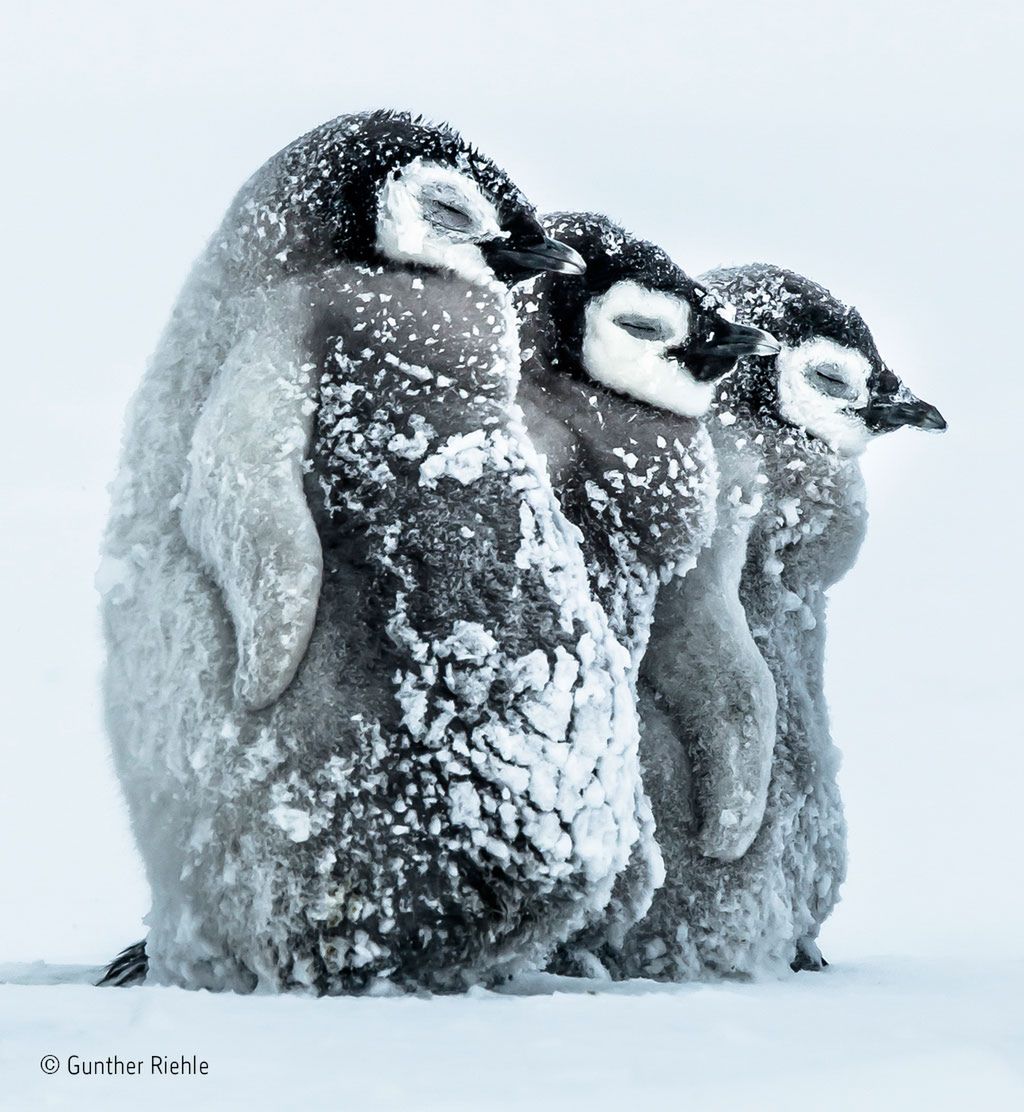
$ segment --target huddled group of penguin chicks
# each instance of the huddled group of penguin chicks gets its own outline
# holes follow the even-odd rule
[[[288,146],[248,180],[192,273],[130,410],[101,576],[108,655],[105,702],[113,752],[153,895],[148,937],[112,963],[104,982],[336,994],[398,988],[452,991],[536,967],[576,974],[680,980],[822,967],[816,935],[835,903],[845,867],[845,832],[822,682],[826,590],[853,565],[866,520],[857,456],[873,436],[904,425],[943,429],[938,410],[914,396],[884,363],[861,316],[814,282],[770,264],[688,276],[666,253],[598,214],[538,215],[507,175],[448,128],[383,110],[337,118]]]

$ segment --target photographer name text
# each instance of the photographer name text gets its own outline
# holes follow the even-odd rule
[[[39,1064],[43,1072],[50,1075],[60,1072],[75,1076],[205,1076],[209,1074],[209,1062],[195,1055],[152,1055],[141,1058],[127,1058],[116,1054],[101,1058],[87,1058],[73,1053],[62,1060],[55,1055],[46,1055]]]

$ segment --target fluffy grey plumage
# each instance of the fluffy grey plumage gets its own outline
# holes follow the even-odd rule
[[[152,979],[192,987],[298,989],[332,993],[365,988],[381,977],[408,986],[453,989],[536,960],[605,904],[636,838],[637,731],[624,654],[590,596],[583,559],[513,407],[519,348],[507,293],[459,231],[451,267],[437,261],[454,215],[448,177],[430,269],[338,262],[357,240],[323,230],[351,224],[335,203],[376,205],[376,196],[322,200],[321,170],[351,180],[345,153],[376,117],[336,121],[277,157],[245,188],[189,281],[129,415],[104,567],[108,722],[116,762],[153,892],[147,949]],[[450,161],[508,227],[495,249],[512,266],[518,235],[529,262],[572,259],[544,238],[501,174],[467,150]],[[442,154],[458,138],[446,133],[431,139]],[[407,257],[406,228],[389,229]]]
[[[823,677],[827,590],[853,566],[866,526],[862,480],[854,453],[875,433],[902,423],[939,427],[938,411],[915,398],[882,363],[860,316],[808,280],[773,267],[751,267],[704,276],[710,287],[737,305],[739,319],[772,330],[783,346],[777,357],[747,359],[721,389],[710,424],[723,478],[716,535],[683,585],[662,592],[639,685],[646,786],[651,794],[668,876],[645,921],[631,934],[616,962],[619,973],[673,979],[822,966],[816,934],[836,903],[845,871],[845,827],[836,776],[840,759],[830,735]],[[695,833],[701,818],[700,769],[706,729],[742,734],[759,714],[766,723],[774,709],[772,682],[777,699],[776,733],[764,819],[747,853],[731,864],[702,855]],[[708,601],[720,602],[704,585],[716,580],[722,597],[739,592],[751,636],[734,641],[727,660],[721,653],[730,643],[706,617]],[[713,676],[751,674],[751,691],[762,690],[761,707],[732,698],[713,703],[689,682],[697,661]]]
[[[574,247],[588,263],[586,276],[560,284],[545,277],[519,296],[524,362],[520,398],[532,438],[543,455],[565,514],[581,529],[582,546],[594,591],[610,618],[613,631],[629,649],[634,677],[643,657],[658,589],[684,576],[713,531],[717,471],[708,435],[697,419],[711,394],[710,387],[701,401],[700,386],[732,367],[737,346],[764,342],[764,334],[728,328],[718,315],[719,302],[653,245],[631,236],[602,216],[564,213],[544,221],[550,233]],[[718,801],[702,834],[710,851],[732,857],[738,819],[723,826],[720,817],[752,803],[759,820],[765,785],[757,784],[753,793],[742,781],[748,770],[741,759],[721,748],[714,753],[706,776]],[[616,907],[600,928],[615,939],[646,904],[661,875],[660,861],[637,854],[633,867],[620,884]],[[637,801],[644,824],[650,829],[646,800]],[[676,413],[656,405],[661,398],[677,407]],[[692,398],[690,416],[678,411]]]

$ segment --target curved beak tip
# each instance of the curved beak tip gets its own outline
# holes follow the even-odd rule
[[[946,431],[947,424],[940,411],[933,405],[920,399],[915,398],[908,404],[896,407],[903,417],[903,423],[925,431],[936,432]]]
[[[557,240],[550,239],[545,242],[546,253],[551,259],[550,271],[556,273],[580,276],[586,272],[586,261],[577,251],[570,246]]]
[[[545,236],[542,238],[521,243],[506,239],[492,241],[484,245],[485,256],[492,265],[504,271],[506,275],[517,281],[545,272],[577,276],[584,274],[586,269],[585,259],[574,249],[561,241]]]
[[[947,424],[939,410],[931,404],[915,398],[911,395],[909,400],[891,400],[885,399],[871,403],[863,412],[866,424],[875,431],[884,432],[903,427],[910,427],[933,432],[941,432],[946,430]]]
[[[754,347],[751,354],[761,356],[766,356],[777,355],[781,350],[781,344],[769,333],[763,332],[761,338],[754,341]]]
[[[781,352],[781,344],[767,332],[753,326],[737,324],[720,317],[713,325],[710,337],[703,343],[671,349],[673,354],[685,363],[691,374],[699,381],[705,382],[712,381],[734,370],[739,360],[747,356],[773,356]]]
[[[742,325],[730,324],[722,340],[723,345],[733,350],[737,356],[744,355],[777,355],[783,347],[773,335],[762,328],[756,328],[752,325]]]

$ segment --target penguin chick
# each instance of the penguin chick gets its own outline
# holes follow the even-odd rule
[[[782,346],[775,356],[747,358],[719,389],[709,424],[723,477],[715,537],[684,584],[662,591],[638,687],[638,705],[645,725],[642,754],[668,876],[646,919],[627,939],[622,972],[668,979],[778,971],[787,967],[821,968],[816,934],[836,903],[845,871],[845,827],[836,776],[840,758],[830,736],[823,686],[826,590],[853,566],[866,526],[862,481],[856,457],[873,438],[902,425],[941,430],[946,424],[937,409],[915,397],[882,361],[862,316],[815,283],[775,266],[757,265],[705,274],[707,286],[736,307],[738,320],[772,331]],[[720,583],[719,597],[739,595],[753,639],[774,682],[778,714],[767,806],[757,836],[738,862],[715,861],[702,854],[694,830],[700,807],[698,725],[713,715],[735,719],[747,711],[702,701],[688,679],[722,653],[713,622],[706,620],[709,582]],[[660,731],[645,728],[656,718]]]
[[[134,946],[112,973],[111,982],[137,981],[148,957],[150,980],[192,987],[340,992],[365,989],[385,978],[402,986],[453,989],[535,962],[604,905],[637,837],[638,736],[625,655],[591,596],[579,547],[512,405],[519,367],[518,338],[506,284],[540,269],[580,272],[577,253],[545,235],[528,204],[503,173],[449,131],[384,113],[334,120],[278,155],[245,186],[187,285],[128,417],[101,577],[108,656],[104,695],[113,751],[153,894],[145,956]]]
[[[328,259],[370,264],[403,263],[456,273],[472,281],[496,277],[510,285],[543,271],[580,272],[579,256],[543,233],[532,206],[505,172],[446,126],[436,126],[402,112],[376,111],[337,118],[315,129],[274,156],[242,187],[201,262],[217,262],[218,275],[234,290],[323,267]]]
[[[534,444],[543,455],[565,515],[581,530],[581,543],[594,593],[608,615],[613,631],[629,651],[633,678],[643,655],[658,587],[686,574],[713,530],[716,472],[710,439],[698,420],[712,400],[715,382],[745,353],[777,350],[765,331],[731,323],[719,314],[720,301],[684,273],[660,248],[630,235],[601,214],[555,214],[544,221],[548,233],[575,248],[587,263],[584,277],[559,283],[542,278],[518,295],[524,363],[519,397]],[[652,848],[649,861],[636,861],[619,899],[618,916],[626,924],[644,910],[661,869]],[[751,795],[743,780],[750,765],[723,752],[717,782],[724,810]],[[637,799],[642,825],[650,832],[649,812],[642,796]],[[715,836],[731,838],[731,830],[717,830]],[[604,928],[616,931],[613,915]]]

